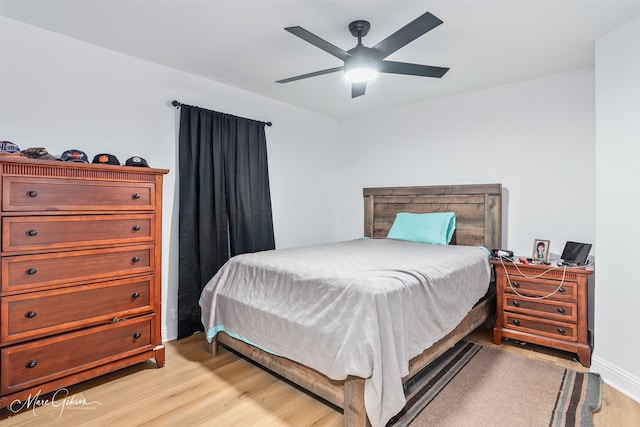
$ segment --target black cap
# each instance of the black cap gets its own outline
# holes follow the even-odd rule
[[[93,160],[92,163],[107,164],[116,165],[120,165],[119,161],[115,155],[104,153],[103,153],[95,155]]]
[[[126,160],[125,165],[128,166],[149,167],[149,166],[146,160],[142,158],[137,156],[134,156]]]

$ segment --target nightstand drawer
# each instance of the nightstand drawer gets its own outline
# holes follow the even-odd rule
[[[517,293],[521,295],[533,297],[546,297],[550,299],[565,300],[575,302],[577,299],[577,285],[575,282],[565,281],[561,284],[557,281],[537,279],[535,281],[530,279],[514,276],[509,276],[509,280],[503,278],[505,284],[504,291],[510,293]]]
[[[3,345],[76,329],[93,325],[108,323],[115,318],[129,317],[151,312],[155,307],[152,293],[155,288],[154,277],[129,279],[39,292],[35,292],[1,298],[0,312],[2,321],[0,325],[0,335]]]
[[[48,251],[68,248],[79,249],[83,247],[122,244],[146,243],[153,241],[155,224],[154,215],[150,214],[139,214],[135,215],[104,215],[82,216],[48,216],[6,217],[2,218],[2,251],[44,250]]]
[[[577,341],[577,325],[569,323],[549,320],[506,312],[503,312],[503,324],[505,328],[527,332],[534,334],[573,342]]]
[[[577,308],[575,303],[560,301],[556,301],[549,299],[529,299],[505,294],[503,310],[543,317],[562,321],[577,322]]]
[[[153,274],[154,268],[154,245],[144,245],[142,246],[130,246],[107,249],[65,252],[36,255],[23,255],[6,257],[2,257],[2,291],[6,292],[67,286],[74,284],[88,283],[99,280],[117,279],[125,276]]]
[[[45,211],[128,211],[153,210],[155,206],[155,184],[151,182],[126,182],[104,181],[58,178],[43,178],[12,176],[6,176],[3,181],[2,198],[2,210],[6,212]]]
[[[153,316],[138,318],[101,326],[7,347],[1,350],[0,355],[1,378],[0,383],[0,392],[4,394],[24,389],[94,367],[112,360],[116,357],[126,357],[152,349],[151,338]]]

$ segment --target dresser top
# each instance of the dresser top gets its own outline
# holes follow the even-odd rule
[[[54,177],[85,178],[128,180],[126,179],[139,180],[145,176],[162,175],[167,174],[170,170],[145,167],[86,163],[80,162],[49,160],[40,160],[23,157],[0,155],[0,172],[3,176],[12,175],[21,176]]]

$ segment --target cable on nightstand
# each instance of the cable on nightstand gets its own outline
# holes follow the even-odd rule
[[[561,289],[565,279],[566,274],[567,266],[562,266],[563,272],[562,278],[557,288],[552,292],[547,295],[535,297],[522,295],[517,291],[513,285],[507,269],[504,263],[504,258],[501,257],[500,260],[509,286],[514,293],[520,297],[526,299],[532,299],[537,300],[542,299],[546,299],[556,294]],[[540,278],[540,277],[549,272],[557,269],[562,267],[550,267],[539,274],[533,276],[529,276],[523,273],[515,262],[511,259],[513,265],[523,277],[530,279]]]

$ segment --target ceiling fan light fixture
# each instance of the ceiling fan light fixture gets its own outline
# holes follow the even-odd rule
[[[374,79],[378,76],[378,72],[375,61],[365,57],[360,58],[355,58],[345,61],[344,72],[345,79],[354,83],[362,83],[370,81]]]
[[[285,30],[344,62],[342,66],[335,67],[275,81],[279,83],[286,83],[340,71],[344,72],[345,80],[351,82],[351,98],[359,97],[365,94],[367,83],[375,78],[380,73],[387,73],[414,76],[442,78],[449,68],[386,60],[387,57],[444,22],[429,12],[426,12],[372,47],[367,47],[362,44],[362,38],[368,34],[371,24],[365,20],[357,20],[350,23],[348,27],[351,34],[358,39],[357,45],[351,49],[344,50],[323,39],[299,26],[286,27]]]

